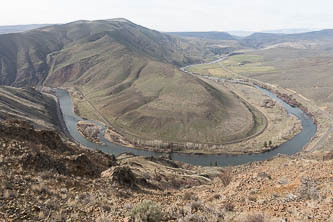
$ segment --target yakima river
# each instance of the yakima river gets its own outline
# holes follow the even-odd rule
[[[172,153],[171,156],[173,160],[181,161],[195,165],[208,166],[216,163],[220,166],[238,165],[256,161],[266,160],[280,153],[290,155],[294,154],[302,150],[303,148],[311,139],[315,135],[317,128],[311,117],[298,108],[292,107],[277,97],[277,96],[270,91],[257,87],[274,100],[281,103],[285,107],[289,114],[293,114],[302,121],[302,131],[297,135],[288,141],[282,144],[275,149],[264,153],[256,154],[228,155],[201,155],[178,153]],[[101,141],[103,141],[106,145],[99,145],[89,141],[78,132],[77,123],[83,119],[75,114],[72,101],[67,91],[59,89],[57,89],[56,93],[67,129],[70,134],[75,141],[91,149],[99,150],[105,153],[117,155],[126,152],[130,152],[136,155],[147,156],[155,156],[155,157],[163,155],[162,153],[131,148],[112,143],[104,138],[105,126],[96,121],[90,121],[99,125],[101,130],[99,136]]]

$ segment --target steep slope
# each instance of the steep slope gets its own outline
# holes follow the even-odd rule
[[[63,45],[52,33],[37,31],[31,31],[31,32],[0,35],[0,85],[25,86],[32,86],[41,84],[43,80],[48,74],[48,70],[47,55],[50,53],[61,49]]]
[[[0,36],[1,66],[1,84],[17,86],[43,85],[55,87],[67,87],[80,89],[88,100],[96,107],[118,128],[126,135],[146,139],[158,139],[175,142],[203,142],[220,143],[246,135],[253,126],[252,115],[243,103],[226,90],[217,90],[209,85],[178,70],[178,66],[198,62],[215,55],[213,46],[208,47],[206,42],[199,44],[195,41],[175,37],[142,27],[124,19],[113,19],[97,21],[79,21],[63,25],[55,25],[24,33]],[[86,108],[81,106],[79,111]]]
[[[19,120],[23,120],[28,122],[37,128],[50,129],[52,130],[59,129],[59,123],[56,108],[57,105],[55,99],[48,95],[39,92],[32,88],[21,89],[12,87],[0,86],[0,119],[4,120],[13,119]]]
[[[63,25],[56,25],[21,33],[8,34],[0,35],[0,59],[1,80],[0,84],[4,85],[23,86],[39,85],[53,64],[52,59],[54,55],[64,50],[70,51],[74,49],[80,50],[79,46],[90,43],[92,44],[88,47],[96,47],[94,44],[101,40],[107,43],[116,43],[125,47],[141,56],[145,56],[155,60],[176,65],[181,65],[200,61],[202,58],[214,55],[213,53],[205,49],[203,45],[195,45],[190,41],[177,38],[138,26],[125,19],[112,19],[114,20],[91,21],[79,21]],[[86,55],[78,56],[77,60],[93,56],[86,53]],[[62,63],[66,64],[63,60],[57,63]],[[69,63],[72,61],[65,61]]]

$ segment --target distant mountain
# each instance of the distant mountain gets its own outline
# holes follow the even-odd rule
[[[259,33],[279,34],[294,34],[310,32],[315,31],[319,31],[316,29],[279,29],[275,30],[264,30],[257,33]],[[237,30],[233,30],[231,31],[226,31],[230,34],[234,36],[241,37],[246,37],[258,32],[249,31]]]
[[[200,38],[214,40],[235,40],[236,38],[228,33],[226,32],[171,32],[167,33],[170,34],[183,37],[187,37]]]
[[[271,43],[275,41],[281,41],[281,39],[284,35],[285,34],[281,34],[263,33],[253,33],[253,34],[242,39],[241,38],[241,42],[245,45],[249,47],[258,48],[268,43]]]
[[[26,31],[43,27],[48,26],[50,26],[50,24],[32,24],[28,25],[22,25],[4,26],[0,26],[0,34],[12,33],[16,33]]]
[[[296,34],[309,32],[318,31],[318,29],[278,29],[274,30],[266,30],[260,31],[264,33],[283,34]]]
[[[214,46],[210,46],[204,41],[185,39],[145,28],[135,24],[125,19],[113,19],[96,21],[78,21],[66,24],[49,26],[21,33],[6,34],[0,35],[0,84],[20,87],[42,85],[56,87],[62,87],[79,88],[86,96],[109,120],[122,133],[139,138],[177,142],[208,142],[219,143],[233,138],[230,134],[235,135],[247,133],[243,123],[252,115],[241,101],[226,91],[218,90],[210,85],[179,70],[179,66],[200,62],[205,58],[214,56]],[[235,124],[232,117],[237,112],[237,119],[244,118]],[[84,110],[84,102],[78,107]],[[225,125],[234,130],[226,130]],[[92,114],[86,113],[87,117]]]
[[[333,29],[326,29],[324,30],[316,31],[304,33],[294,34],[288,35],[284,37],[284,39],[288,39],[305,40],[323,40],[332,39],[333,37]]]
[[[329,29],[325,30],[317,31],[303,33],[293,34],[283,34],[261,33],[255,33],[249,36],[242,39],[241,42],[245,45],[249,47],[260,48],[260,47],[264,47],[270,45],[282,43],[286,42],[309,41],[322,41],[333,40],[333,29]]]

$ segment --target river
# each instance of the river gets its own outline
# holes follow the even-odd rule
[[[256,154],[228,155],[201,155],[178,153],[172,153],[171,156],[173,160],[181,161],[195,165],[207,166],[216,164],[220,166],[238,165],[256,161],[266,160],[278,154],[278,153],[292,155],[302,150],[302,149],[311,139],[315,135],[317,128],[312,119],[308,115],[298,108],[294,108],[289,105],[277,97],[276,95],[265,89],[258,88],[273,99],[280,103],[288,110],[289,114],[292,114],[298,117],[302,123],[302,131],[290,140],[282,144],[275,149],[264,153]],[[81,135],[77,129],[77,122],[83,119],[75,114],[74,111],[72,101],[67,91],[59,89],[57,89],[56,94],[58,98],[60,107],[62,111],[65,124],[70,134],[75,140],[77,142],[91,149],[98,150],[110,154],[118,155],[125,152],[130,152],[137,155],[146,156],[159,156],[163,153],[148,151],[126,147],[116,144],[110,142],[104,138],[105,127],[97,121],[91,121],[100,125],[101,131],[99,135],[100,138],[106,145],[99,145],[91,142]]]

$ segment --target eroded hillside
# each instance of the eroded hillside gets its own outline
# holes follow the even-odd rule
[[[13,119],[23,120],[27,121],[31,124],[38,128],[49,129],[55,130],[56,129],[61,130],[59,120],[58,120],[56,99],[49,95],[40,92],[33,88],[17,88],[4,86],[0,86],[0,119],[4,120]]]
[[[218,90],[210,85],[186,74],[178,70],[179,66],[198,62],[215,56],[222,44],[215,40],[208,40],[202,41],[179,38],[142,27],[124,19],[114,19],[97,21],[79,21],[63,25],[50,26],[20,34],[10,34],[0,36],[1,65],[0,84],[18,86],[44,85],[45,86],[75,88],[117,128],[125,136],[141,140],[160,140],[173,143],[182,142],[209,143],[218,144],[247,136],[252,130],[254,121],[250,112],[242,102],[227,90]],[[79,111],[82,115],[89,107],[77,105]],[[233,40],[230,44],[237,48],[237,44]],[[88,115],[83,117],[94,118]],[[228,43],[223,41],[224,46]]]

